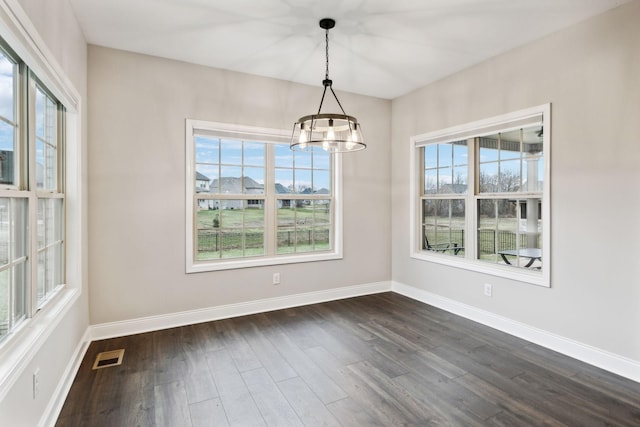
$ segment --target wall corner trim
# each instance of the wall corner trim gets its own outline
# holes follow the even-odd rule
[[[392,286],[392,291],[405,296],[441,309],[523,339],[600,368],[640,383],[640,362],[540,329],[513,320],[421,289],[416,287],[393,281]]]

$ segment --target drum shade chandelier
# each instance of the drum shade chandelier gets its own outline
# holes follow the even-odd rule
[[[319,21],[319,26],[325,30],[325,53],[326,63],[325,78],[322,83],[324,88],[317,114],[303,116],[294,123],[290,148],[296,151],[308,151],[316,147],[321,147],[324,151],[335,152],[349,152],[361,150],[366,148],[361,133],[361,126],[355,117],[347,115],[332,87],[332,81],[329,77],[329,30],[335,26],[335,20],[327,17]],[[343,113],[321,113],[322,106],[327,92],[328,87]]]

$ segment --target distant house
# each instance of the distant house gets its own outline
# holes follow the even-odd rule
[[[196,192],[201,193],[206,192],[216,194],[264,194],[264,185],[247,176],[241,177],[224,177],[210,181],[209,187],[203,187],[200,183],[209,183],[209,178],[197,172],[196,179]],[[231,209],[254,208],[262,208],[265,200],[261,199],[235,200],[199,200],[198,207],[201,209]],[[329,194],[329,190],[324,188],[314,191],[310,188],[306,188],[298,194]],[[289,208],[293,206],[292,199],[278,199],[278,208]],[[276,194],[290,194],[291,190],[279,183],[275,183]],[[307,200],[296,200],[295,207],[302,207],[306,204]],[[328,201],[319,201],[318,203],[328,203]]]
[[[243,177],[224,177],[212,180],[209,189],[209,193],[232,194],[264,194],[264,184],[260,184],[250,177],[245,176]],[[211,200],[209,209],[231,209],[254,208],[263,208],[263,199],[250,199],[248,200]]]
[[[210,179],[206,176],[201,173],[196,171],[196,193],[204,192],[208,192],[209,190],[209,185]]]
[[[276,194],[288,194],[290,193],[289,189],[288,189],[281,184],[276,182],[275,186]],[[290,208],[291,206],[291,200],[287,199],[279,199],[278,202],[278,208]]]

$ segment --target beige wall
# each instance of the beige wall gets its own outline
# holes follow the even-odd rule
[[[640,24],[640,2],[636,1],[578,25],[465,70],[393,101],[392,110],[393,147],[392,168],[393,279],[401,282],[640,362],[640,190]],[[551,273],[552,287],[548,289],[430,263],[409,258],[409,228],[406,224],[409,213],[409,140],[410,136],[542,104],[552,102],[551,199]],[[494,297],[483,296],[483,283],[494,284]]]
[[[75,353],[89,324],[88,306],[87,257],[86,250],[81,258],[69,260],[72,265],[80,265],[82,279],[72,285],[82,287],[82,294],[35,354],[29,356],[24,370],[6,396],[0,403],[0,425],[16,427],[36,426],[45,413],[47,406],[57,397],[54,392],[62,380],[65,370],[76,355]],[[84,37],[67,0],[20,0],[21,5],[38,33],[70,82],[78,92],[83,102],[86,100],[87,54],[87,46]],[[32,395],[32,373],[39,368],[40,372],[40,393],[35,400]],[[82,247],[86,249],[87,234],[86,223],[86,203],[81,207]],[[86,139],[86,119],[85,102],[82,113],[82,146],[79,151],[85,153],[84,146]],[[86,161],[82,161],[83,166],[80,185],[86,189]]]
[[[390,226],[390,151],[390,101],[341,93],[341,101],[349,114],[355,115],[363,124],[363,132],[369,146],[366,151],[344,156],[344,260],[192,274],[185,274],[185,118],[256,126],[289,129],[298,117],[317,109],[321,94],[321,85],[312,87],[99,47],[89,46],[89,183],[91,323],[96,324],[171,313],[387,280],[391,279]],[[281,272],[281,283],[278,287],[271,284],[273,272]]]

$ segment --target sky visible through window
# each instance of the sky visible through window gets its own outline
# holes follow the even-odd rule
[[[208,185],[219,179],[247,177],[261,185],[265,183],[267,144],[261,142],[243,141],[202,136],[195,136],[196,171],[208,178]],[[275,144],[273,151],[274,155],[275,179],[276,192],[299,193],[314,193],[327,191],[331,188],[330,165],[330,154],[320,149],[309,152],[294,152],[285,144]]]
[[[16,65],[11,61],[0,51],[0,141],[0,150],[9,151],[14,151],[14,126],[9,123],[14,123],[14,77],[16,69]]]

